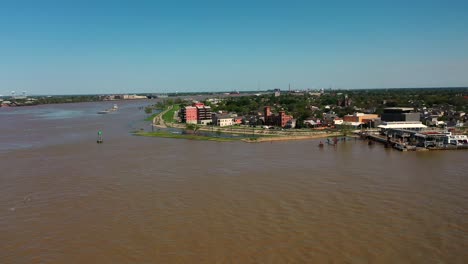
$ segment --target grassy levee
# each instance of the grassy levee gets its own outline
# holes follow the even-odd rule
[[[180,106],[176,104],[171,107],[170,105],[170,109],[162,115],[162,119],[163,119],[165,123],[173,123],[174,121],[174,113],[180,109]]]
[[[160,113],[155,113],[149,116],[144,119],[146,121],[152,121],[154,118],[155,117]]]

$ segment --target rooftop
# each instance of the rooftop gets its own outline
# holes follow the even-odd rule
[[[407,122],[385,122],[381,125],[377,126],[380,128],[389,129],[397,129],[402,128],[400,129],[411,128],[428,128],[420,122],[413,121],[409,121]]]
[[[398,110],[407,111],[411,111],[415,109],[412,107],[387,107],[383,109],[388,110]]]

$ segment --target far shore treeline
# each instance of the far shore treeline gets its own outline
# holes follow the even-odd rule
[[[336,105],[346,97],[352,99],[352,104],[333,109],[340,116],[354,112],[356,108],[365,109],[380,114],[385,107],[400,106],[419,108],[423,107],[444,106],[451,106],[454,110],[468,112],[468,87],[462,88],[406,88],[384,89],[360,89],[348,90],[334,89],[281,91],[281,96],[275,96],[273,90],[261,91],[249,91],[225,93],[221,92],[204,92],[168,93],[164,103],[159,103],[159,109],[169,101],[172,104],[179,104],[183,101],[177,98],[181,96],[188,97],[197,95],[214,96],[212,97],[222,96],[227,100],[222,100],[220,104],[212,105],[214,110],[225,110],[243,114],[258,110],[261,106],[268,105],[274,106],[279,105],[288,113],[296,117],[299,121],[311,116],[319,117],[322,113],[327,111],[327,106]],[[51,96],[6,97],[0,98],[0,103],[7,101],[13,106],[66,103],[91,102],[102,100],[100,95],[55,95]],[[157,98],[151,93],[141,93],[137,95],[145,95],[149,98]]]

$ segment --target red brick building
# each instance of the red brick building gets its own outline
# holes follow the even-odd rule
[[[182,107],[180,111],[180,115],[182,122],[196,124],[203,120],[211,120],[212,116],[211,107],[203,105],[205,104],[198,102],[197,103],[193,103],[192,106],[188,106]]]
[[[265,125],[276,126],[284,127],[294,118],[290,115],[286,115],[285,111],[279,111],[277,115],[272,114],[270,106],[265,106],[264,111]]]
[[[181,107],[180,114],[182,122],[196,124],[198,119],[197,118],[197,108],[192,106],[187,106],[182,108]]]

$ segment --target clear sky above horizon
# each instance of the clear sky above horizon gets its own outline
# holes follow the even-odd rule
[[[293,88],[371,88],[468,86],[468,1],[293,1],[118,1],[57,1],[17,1],[0,1],[0,94],[26,91],[30,94],[51,94],[210,91],[250,90],[279,88],[287,89],[289,82]]]

